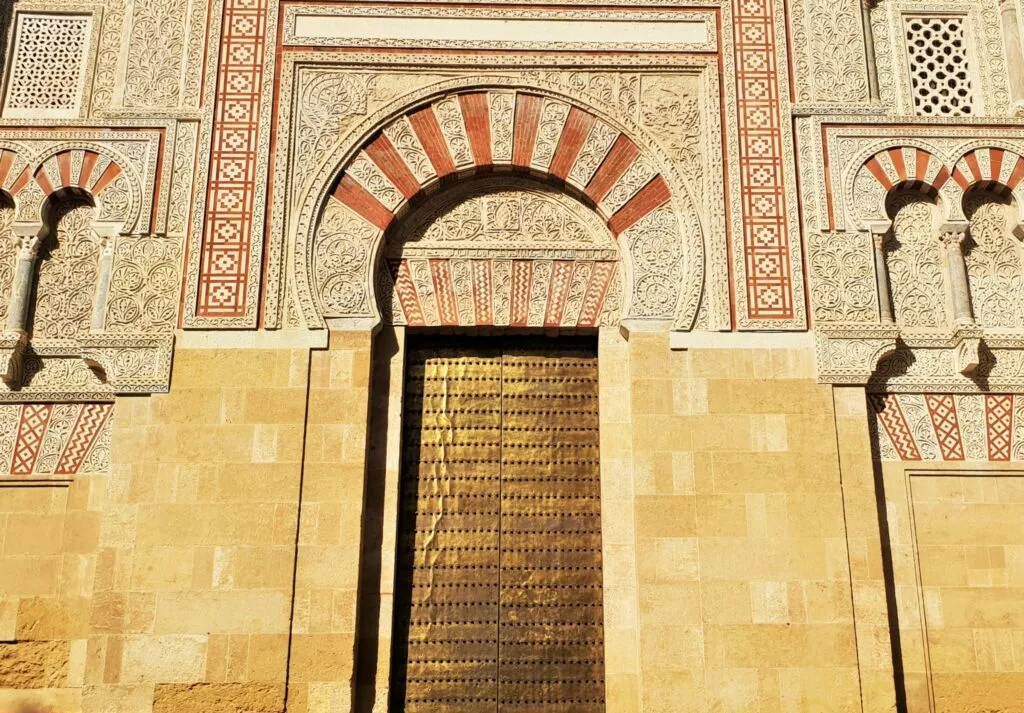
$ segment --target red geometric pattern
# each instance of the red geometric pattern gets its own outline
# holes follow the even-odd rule
[[[96,403],[84,405],[55,468],[55,474],[74,474],[78,472],[86,457],[92,448],[104,425],[112,412],[112,404],[101,404]]]
[[[93,197],[99,196],[124,170],[114,161],[102,161],[102,167],[98,172],[96,168],[101,162],[100,155],[93,151],[83,151],[81,165],[77,172],[74,166],[73,151],[67,150],[56,154],[54,163],[46,162],[38,168],[34,177],[44,195],[48,196],[57,190],[68,187],[82,188],[90,192]]]
[[[917,461],[921,460],[920,452],[896,397],[892,395],[870,395],[870,401],[873,408],[884,428],[893,446],[901,460],[912,461]]]
[[[431,274],[439,312],[440,322],[442,326],[454,326],[459,324],[459,320],[450,266],[448,261],[443,259],[430,259]]]
[[[11,469],[11,474],[29,474],[33,473],[43,439],[53,408],[51,404],[28,404],[23,407],[17,435]]]
[[[1014,397],[1010,395],[985,395],[985,410],[989,461],[1009,461],[1011,453]]]
[[[492,269],[490,260],[477,259],[472,262],[472,270],[474,314],[477,325],[488,325],[494,323],[492,292]]]
[[[397,295],[408,324],[418,326],[425,324],[423,313],[417,292],[411,276],[408,260],[403,260],[392,263],[392,276],[394,283],[394,290]]]
[[[206,211],[202,245],[197,315],[201,317],[228,318],[244,317],[246,313],[246,293],[251,276],[250,253],[252,236],[260,111],[265,54],[268,0],[224,0],[223,16],[207,190]]]
[[[574,266],[574,261],[556,261],[553,265],[544,322],[546,326],[551,327],[560,326]]]
[[[602,307],[615,270],[615,264],[608,262],[600,262],[595,264],[594,269],[591,275],[578,322],[580,327],[594,327],[600,317]]]
[[[779,69],[776,63],[774,0],[734,0],[734,23],[741,193],[748,315],[752,319],[792,319],[794,315],[786,198],[784,185],[782,131],[778,76]]]
[[[964,461],[964,452],[955,401],[952,395],[929,395],[925,396],[926,405],[933,426],[943,459],[947,461]]]
[[[533,262],[526,260],[516,260],[512,262],[511,285],[511,308],[510,325],[521,327],[528,325],[530,292],[532,280]]]

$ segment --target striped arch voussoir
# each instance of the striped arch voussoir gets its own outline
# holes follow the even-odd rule
[[[96,200],[123,171],[122,167],[112,160],[90,150],[65,150],[50,157],[37,167],[33,177],[46,197],[63,188],[78,188],[86,191]]]
[[[943,162],[924,149],[909,147],[897,147],[878,152],[865,162],[864,167],[875,179],[887,193],[894,188],[902,186],[940,192],[950,178],[950,172]]]
[[[386,230],[404,205],[437,182],[455,174],[499,169],[518,170],[569,184],[591,200],[613,234],[617,236],[672,199],[668,183],[645,153],[628,137],[589,112],[558,99],[511,90],[477,90],[447,95],[398,117],[376,134],[350,161],[334,185],[331,195],[379,230]]]
[[[1005,149],[988,147],[973,150],[966,154],[956,164],[951,176],[963,192],[977,186],[1006,194],[1014,193],[1024,180],[1024,158],[1014,152]]]
[[[32,177],[30,168],[25,160],[15,151],[8,149],[0,149],[0,190],[13,200],[28,185]]]

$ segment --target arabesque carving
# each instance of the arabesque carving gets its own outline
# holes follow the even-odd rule
[[[513,120],[521,133],[533,125],[532,138],[517,144],[510,161],[515,166],[544,172],[582,191],[578,198],[620,241],[625,248],[624,319],[655,320],[681,329],[692,326],[703,288],[703,227],[686,188],[673,192],[669,185],[680,185],[673,173],[614,124],[564,100],[521,90],[463,90],[389,120],[372,141],[348,161],[319,220],[311,243],[312,259],[302,257],[301,240],[296,265],[301,287],[303,264],[307,259],[319,303],[306,302],[306,319],[315,324],[322,317],[378,318],[374,289],[384,280],[370,269],[379,246],[396,213],[433,182],[457,172],[469,161],[474,169],[490,166],[495,155],[505,155],[501,130],[491,135],[491,121],[476,120],[477,113],[511,98],[515,105]],[[473,265],[454,262],[448,266],[456,288],[472,284]],[[548,274],[546,264],[538,263],[532,279]],[[532,318],[545,320],[550,316],[535,308]],[[569,124],[583,126],[583,131],[567,134]],[[451,312],[456,323],[471,312]],[[399,151],[391,137],[402,140],[405,150]],[[390,299],[385,299],[384,309],[395,309]],[[472,221],[459,230],[472,230]]]

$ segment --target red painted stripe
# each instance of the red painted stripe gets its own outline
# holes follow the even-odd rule
[[[1010,190],[1014,190],[1024,178],[1024,159],[1018,158],[1013,170],[1008,180],[1007,185]]]
[[[554,262],[551,274],[548,299],[545,311],[545,326],[550,327],[560,326],[575,263],[574,261],[559,260]]]
[[[455,326],[459,324],[458,312],[455,297],[450,267],[448,259],[431,259],[429,262],[439,314],[440,321],[443,326]]]
[[[468,137],[475,162],[477,166],[489,166],[493,164],[490,131],[489,109],[486,93],[478,92],[458,95]]]
[[[937,175],[933,184],[933,188],[937,191],[943,187],[950,178],[950,173],[948,169],[943,166]]]
[[[493,306],[493,293],[491,260],[472,260],[472,276],[474,303],[476,326],[494,325]]]
[[[529,260],[516,260],[512,262],[510,309],[510,326],[527,326],[529,314],[529,301],[533,278],[532,273],[533,262]]]
[[[595,203],[599,203],[639,155],[640,151],[638,147],[624,135],[620,135],[586,188],[585,192]]]
[[[982,176],[976,152],[972,152],[965,157],[966,163],[972,174],[974,181],[978,181],[982,180]]]
[[[889,155],[898,176],[902,180],[907,180],[907,172],[902,149],[900,148],[895,148],[889,150]]]
[[[52,185],[44,167],[40,167],[35,176],[35,180],[40,187],[45,197],[48,196],[54,192],[54,188]]]
[[[931,159],[931,154],[921,149],[916,149],[916,174],[915,179],[921,181],[925,180],[929,167]]]
[[[573,106],[571,109],[550,166],[550,173],[560,179],[565,180],[572,168],[589,134],[597,120],[594,116]]]
[[[71,155],[70,151],[65,151],[56,156],[60,181],[62,187],[71,186]]]
[[[394,217],[391,211],[349,176],[344,174],[333,194],[334,198],[350,208],[373,225],[385,231]]]
[[[365,152],[370,158],[402,193],[406,200],[410,199],[420,191],[420,184],[406,163],[386,135],[382,134],[365,148]]]
[[[1005,153],[1004,150],[992,148],[989,152],[990,154],[990,170],[991,180],[998,181],[1001,174],[1004,157]]]
[[[618,211],[609,220],[608,227],[616,237],[654,210],[668,202],[671,197],[671,191],[662,176],[658,175],[645,186]]]
[[[412,127],[439,177],[450,175],[456,171],[456,166],[449,152],[438,122],[432,108],[428,106],[407,116]]]
[[[886,190],[890,190],[893,185],[880,163],[875,158],[871,158],[865,165],[866,167],[883,187]]]
[[[513,165],[528,167],[531,162],[538,131],[542,99],[538,96],[518,93],[516,101],[513,141],[513,154],[512,161]]]
[[[594,267],[586,293],[577,326],[584,327],[591,327],[595,326],[600,317],[601,312],[606,295],[616,268],[616,263],[608,262],[597,262]]]
[[[31,179],[31,173],[29,167],[26,166],[16,180],[12,184],[10,191],[11,195],[14,196],[20,193],[28,184]]]
[[[14,161],[16,154],[11,151],[3,150],[5,151],[0,151],[0,186],[4,185]]]
[[[83,158],[83,163],[79,179],[78,186],[83,188],[87,186],[99,157],[97,153],[90,151],[86,151]]]
[[[103,173],[92,187],[91,191],[93,196],[97,196],[117,178],[121,173],[121,167],[115,163],[111,162],[104,171]]]
[[[962,190],[966,190],[970,187],[970,182],[968,178],[961,172],[959,168],[955,168],[952,174],[953,180],[959,185]]]
[[[408,260],[404,259],[399,262],[397,272],[394,279],[395,288],[407,322],[408,326],[425,326],[425,321],[418,294],[412,280]]]

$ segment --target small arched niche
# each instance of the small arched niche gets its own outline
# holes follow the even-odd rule
[[[387,322],[416,326],[470,326],[582,328],[618,323],[624,279],[618,241],[586,200],[572,196],[567,191],[527,177],[496,175],[466,182],[432,196],[396,222],[387,233],[378,269],[378,305]]]
[[[984,328],[1019,329],[1024,328],[1024,272],[1020,242],[1013,231],[1017,222],[1018,210],[1014,197],[1000,186],[994,187],[975,186],[965,193],[963,205],[969,228],[964,254],[974,318]]]
[[[88,193],[80,189],[62,188],[51,194],[42,207],[43,226],[38,249],[30,321],[30,331],[34,340],[73,339],[90,330],[96,291],[99,278],[99,262],[102,243],[94,228],[97,215],[96,205]]]
[[[949,293],[938,231],[941,220],[941,212],[933,192],[904,187],[891,191],[886,200],[886,212],[893,224],[886,238],[886,256],[895,320],[902,327],[928,329],[940,329],[951,323],[951,308],[947,303]]]

